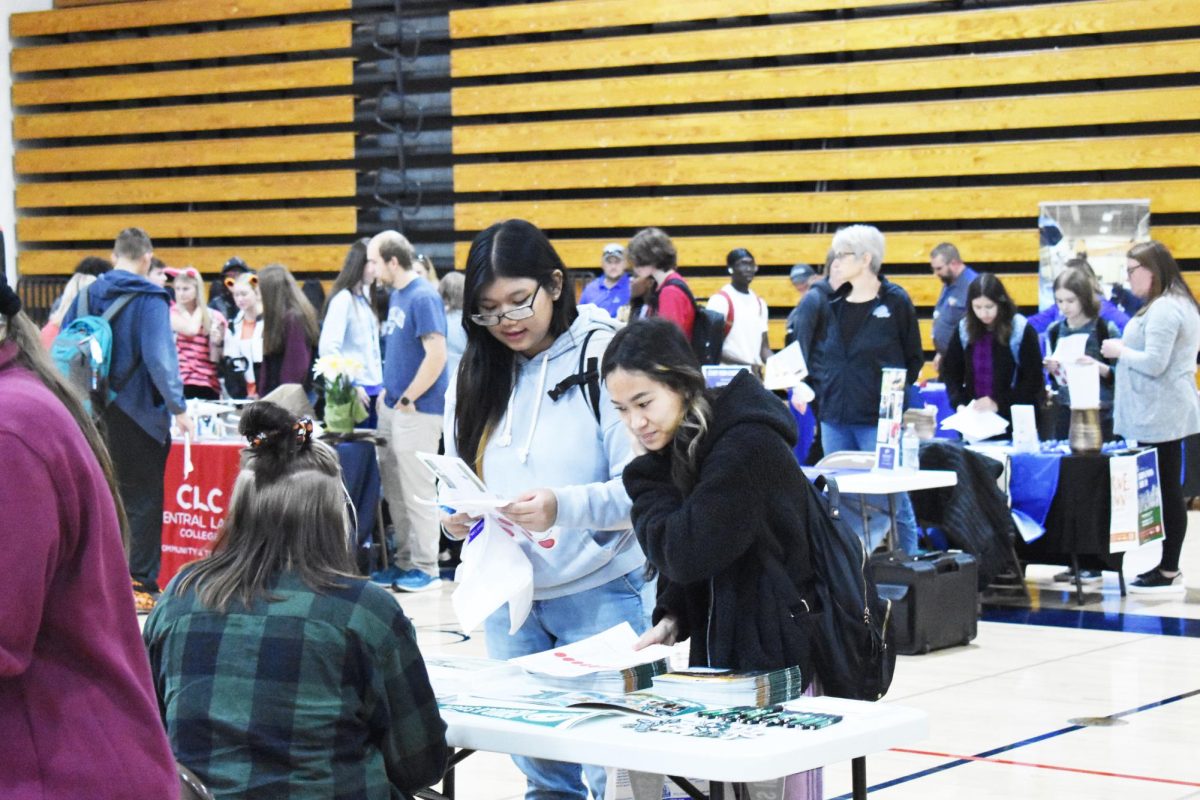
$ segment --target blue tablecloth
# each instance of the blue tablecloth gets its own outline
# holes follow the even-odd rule
[[[941,422],[955,412],[950,405],[947,392],[943,384],[937,383],[931,383],[920,389],[920,395],[926,404],[937,408],[935,437],[956,440],[961,438],[957,431],[941,429]]]

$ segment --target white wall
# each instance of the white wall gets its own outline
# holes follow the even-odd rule
[[[15,13],[52,9],[52,0],[5,0],[5,10],[0,11],[0,225],[5,233],[6,262],[10,282],[15,282],[16,252],[15,215],[15,199],[14,148],[12,136],[13,110],[12,106],[10,62],[11,46],[8,33],[10,16]]]

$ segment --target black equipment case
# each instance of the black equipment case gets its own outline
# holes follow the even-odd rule
[[[898,552],[874,555],[869,562],[880,597],[892,600],[890,627],[893,632],[895,649],[899,654],[912,655],[969,643],[977,635],[978,603],[978,566],[973,556],[960,552],[934,552],[915,557]]]

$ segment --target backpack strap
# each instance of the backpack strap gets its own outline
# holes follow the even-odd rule
[[[678,288],[684,292],[693,306],[693,310],[700,311],[696,300],[689,286],[683,280],[677,277],[672,277],[665,281],[659,291],[669,285]]]
[[[728,335],[734,323],[735,313],[732,298],[723,289],[718,292],[718,295],[724,298],[727,305],[727,311],[725,317],[725,334]]]
[[[581,344],[578,368],[577,372],[561,381],[547,393],[555,403],[570,389],[579,386],[584,394],[597,424],[599,424],[601,415],[600,370],[600,355],[589,353],[589,346],[597,329],[593,328],[586,333]]]
[[[1021,345],[1027,325],[1027,318],[1023,315],[1018,313],[1014,315],[1012,322],[1012,330],[1010,334],[1009,347],[1013,360],[1013,369],[1010,389],[1017,387],[1020,362],[1020,349]]]
[[[111,325],[116,316],[135,298],[137,292],[130,292],[122,295],[103,312],[102,318]],[[109,380],[109,390],[114,396],[117,392],[119,387],[123,387],[129,380],[142,362],[140,351],[119,381],[115,380]]]
[[[86,287],[80,291],[79,290],[75,306],[76,319],[90,315],[90,312],[88,296],[90,287]]]

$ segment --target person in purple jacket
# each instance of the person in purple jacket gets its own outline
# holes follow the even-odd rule
[[[302,385],[306,392],[311,392],[313,379],[312,374],[313,353],[319,339],[319,329],[316,313],[287,268],[278,264],[272,264],[262,269],[258,276],[263,312],[263,352],[262,375],[258,377],[258,394],[261,398],[280,385],[293,383]]]
[[[173,799],[179,797],[180,784],[158,711],[146,653],[139,634],[122,538],[122,513],[111,462],[97,428],[48,357],[0,266],[0,485],[5,546],[0,552],[0,712],[0,796],[8,800],[116,800],[133,797]]]

